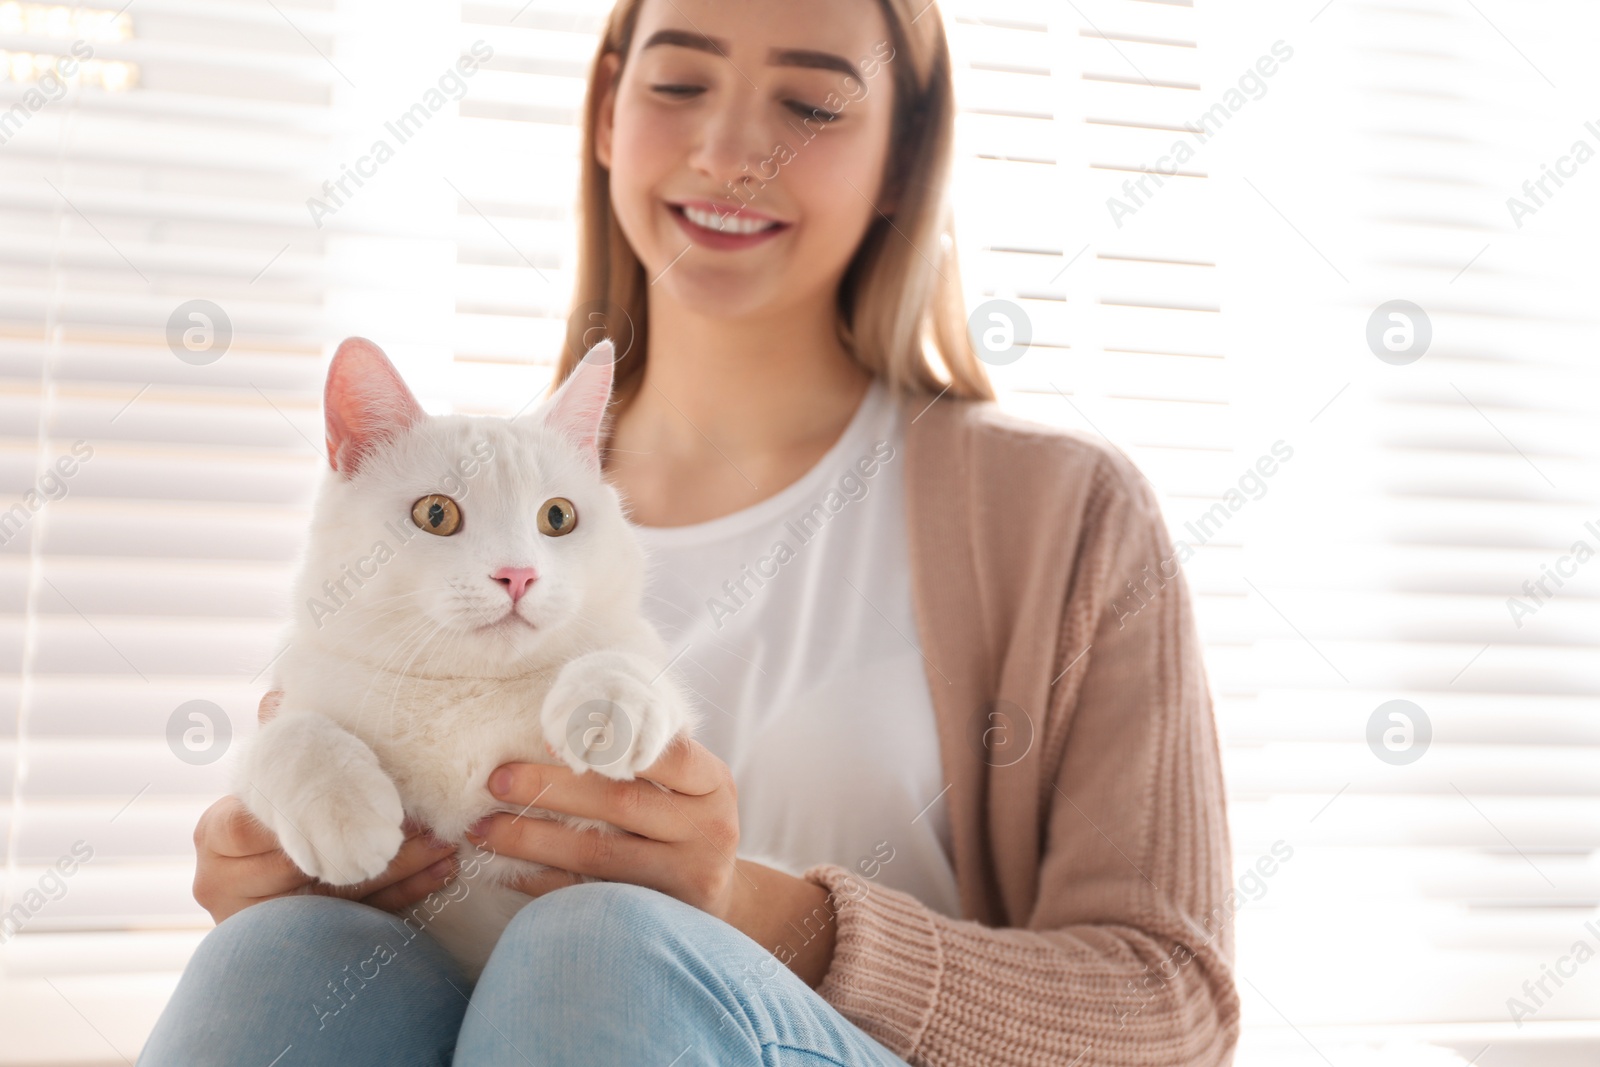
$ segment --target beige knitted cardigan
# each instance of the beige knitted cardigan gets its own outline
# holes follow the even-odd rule
[[[1239,1033],[1239,1003],[1231,972],[1233,947],[1230,843],[1212,705],[1186,583],[1150,485],[1129,459],[1102,439],[1010,416],[992,402],[904,395],[906,503],[915,618],[938,727],[956,872],[964,919],[952,919],[854,869],[823,863],[804,874],[830,890],[837,915],[836,951],[819,993],[840,1012],[910,1064],[946,1067],[1229,1064]]]

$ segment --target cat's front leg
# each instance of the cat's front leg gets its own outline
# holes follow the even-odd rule
[[[676,735],[694,727],[694,711],[683,690],[669,672],[646,657],[631,652],[604,650],[582,655],[564,664],[544,701],[540,721],[547,742],[555,748],[557,755],[576,771],[594,770],[613,779],[627,780],[655,762]]]
[[[351,885],[370,879],[385,870],[403,844],[403,806],[399,792],[370,747],[326,716],[312,713],[285,711],[263,725],[234,771],[233,790],[250,812],[276,834],[285,853],[304,873],[331,885]]]

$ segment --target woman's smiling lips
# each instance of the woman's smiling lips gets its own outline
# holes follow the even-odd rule
[[[667,209],[692,241],[705,247],[720,250],[736,250],[749,248],[766,241],[789,229],[791,224],[753,211],[747,207],[717,204],[707,201],[667,202]]]

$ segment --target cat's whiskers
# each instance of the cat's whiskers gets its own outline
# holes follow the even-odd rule
[[[379,606],[392,603],[396,601],[429,594],[431,590],[419,589],[389,595],[374,600],[368,599],[360,602],[364,611]],[[351,604],[358,603],[352,599]]]
[[[388,622],[394,617],[408,614],[408,609],[400,607],[365,613],[352,624],[348,624],[341,629],[340,636],[348,639],[367,637],[364,631]],[[430,621],[425,617],[415,617],[399,628],[398,649],[393,649],[380,665],[379,669],[396,655],[402,654],[411,637],[426,627]],[[369,609],[380,605],[427,595],[427,590],[417,590],[387,597],[369,602],[364,606]],[[361,714],[358,710],[358,716],[352,732],[359,733]]]
[[[415,684],[419,679],[408,674],[412,665],[431,641],[438,636],[449,632],[444,625],[435,624],[433,628],[417,645],[404,665],[394,672],[394,678],[386,708],[387,718],[386,727],[392,736],[395,709],[395,705],[399,698],[402,687],[409,683]]]
[[[386,700],[382,698],[372,701],[374,706],[383,705],[390,718],[385,726],[392,734],[393,718],[393,705],[401,686],[416,679],[408,678],[409,665],[445,627],[435,620],[425,617],[410,627],[374,670],[375,681],[382,678],[389,683],[389,693]],[[368,702],[363,701],[363,713]],[[373,696],[379,695],[374,691]]]
[[[695,614],[659,595],[647,592],[643,599],[657,601],[669,608],[687,617],[694,618]]]
[[[424,615],[404,629],[401,636],[375,668],[374,673],[380,677],[391,673],[395,673],[395,687],[389,698],[391,712],[395,696],[398,692],[398,686],[404,678],[403,672],[390,672],[389,663],[403,656],[414,656],[415,652],[411,647],[413,641],[418,639],[417,650],[427,643],[443,627]],[[373,692],[370,688],[364,695],[357,714],[355,730],[358,734]],[[388,725],[392,734],[392,716]],[[433,633],[428,632],[431,626]]]
[[[395,610],[381,617],[366,620],[359,626],[354,626],[340,636],[358,643],[363,650],[383,639],[394,640],[396,634],[408,631],[418,622],[429,622],[428,616],[407,610]]]
[[[446,635],[447,639],[430,652],[425,660],[419,665],[419,669],[424,672],[428,671],[436,661],[453,662],[456,653],[464,638],[465,632],[458,626],[448,628]]]
[[[402,631],[384,657],[373,667],[374,673],[382,675],[391,674],[404,674],[403,670],[390,665],[403,657],[409,660],[423,644],[430,640],[438,630],[443,629],[443,624],[428,616],[419,616]]]
[[[449,584],[462,604],[474,614],[479,620],[481,625],[486,628],[493,627],[490,631],[500,640],[506,643],[508,649],[514,657],[521,658],[521,650],[495,626],[499,619],[486,616],[484,612],[480,607],[480,598],[463,590],[452,580]]]
[[[408,627],[401,638],[391,647],[388,653],[372,672],[375,679],[383,677],[388,674],[388,665],[391,661],[408,654],[414,639],[420,637],[424,638],[428,628],[428,620],[418,620]],[[357,713],[354,731],[360,733],[369,705],[374,703],[375,691],[370,687],[363,694]]]
[[[355,622],[350,624],[343,632],[351,636],[358,635],[364,630],[384,622],[408,609],[409,605],[399,608],[383,606],[429,594],[428,590],[415,590],[410,592],[396,594],[376,600],[364,602]],[[373,610],[380,608],[384,610]]]
[[[580,623],[589,628],[590,632],[582,635],[588,637],[595,633],[601,633],[606,631],[605,624],[580,610],[574,609],[571,615],[571,623]]]
[[[377,635],[361,632],[383,625],[387,626],[397,617],[402,620],[391,627],[388,636],[391,642],[388,653],[373,669],[384,671],[389,661],[399,655],[403,655],[414,637],[429,625],[438,625],[436,621],[425,614],[414,613],[409,607],[390,608],[364,621],[362,625],[352,628],[345,636],[354,638],[359,637],[362,641],[370,644]],[[362,660],[370,666],[370,660]]]
[[[364,620],[348,632],[352,636],[357,634],[364,628],[376,626],[408,611],[409,607],[387,609],[374,613],[372,618]],[[468,593],[460,589],[452,579],[448,584],[456,595],[454,600],[446,599],[441,605],[447,609],[456,606],[457,601],[463,603],[481,617],[474,598]],[[372,607],[410,598],[424,596],[437,598],[440,594],[435,590],[417,590],[396,595],[372,602]],[[438,625],[449,626],[454,620],[446,620]]]

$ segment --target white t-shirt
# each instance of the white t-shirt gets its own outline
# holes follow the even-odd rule
[[[838,863],[876,885],[905,890],[939,913],[960,916],[936,725],[913,616],[904,509],[904,440],[898,403],[880,379],[874,379],[843,435],[805,475],[773,496],[727,516],[682,527],[637,527],[650,564],[645,610],[669,646],[679,677],[698,695],[703,722],[697,739],[731,767],[739,792],[740,854],[799,873],[816,862]]]

